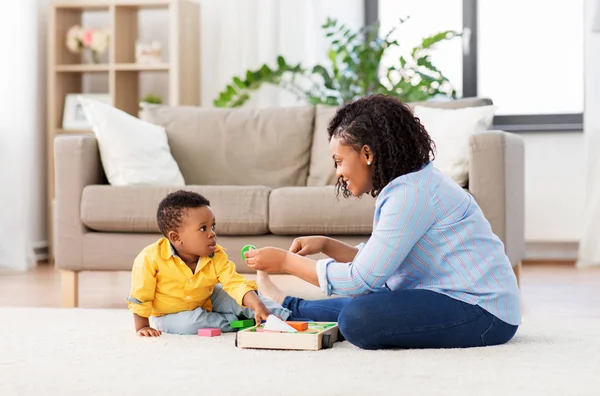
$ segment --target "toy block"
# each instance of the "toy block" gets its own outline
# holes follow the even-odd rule
[[[328,322],[320,323],[311,322],[309,323],[308,324],[308,328],[312,330],[319,330],[317,331],[325,330],[328,328],[333,326],[335,324],[332,322],[326,323]]]
[[[255,324],[255,320],[253,319],[248,319],[244,320],[241,320],[230,322],[231,327],[235,329],[243,329],[254,326]]]
[[[308,322],[292,321],[286,321],[287,324],[299,331],[303,331],[308,329]]]
[[[273,315],[269,315],[265,324],[264,325],[264,329],[266,330],[282,332],[290,332],[294,333],[299,331],[296,329],[277,317]]]
[[[198,330],[198,336],[204,336],[209,337],[220,336],[221,334],[221,330],[216,328],[204,328]]]

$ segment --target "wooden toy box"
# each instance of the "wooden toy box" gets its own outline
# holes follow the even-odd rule
[[[255,326],[240,331],[236,333],[236,346],[240,348],[273,349],[296,350],[314,350],[327,349],[332,347],[334,342],[340,340],[338,325],[334,322],[310,322],[307,330],[294,333],[262,331],[261,326]]]

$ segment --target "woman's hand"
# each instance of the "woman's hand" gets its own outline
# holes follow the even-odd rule
[[[295,238],[289,250],[291,253],[295,253],[299,255],[303,256],[322,253],[325,249],[328,242],[329,238],[322,236],[309,236],[305,237]]]
[[[247,251],[244,253],[248,267],[255,270],[261,270],[268,273],[283,272],[284,263],[289,253],[282,249],[271,247],[264,247],[266,248],[255,249]]]

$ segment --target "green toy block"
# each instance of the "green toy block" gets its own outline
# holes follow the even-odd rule
[[[308,325],[309,330],[316,330],[320,331],[325,330],[331,327],[336,325],[336,323],[319,323],[309,322]]]
[[[244,253],[249,250],[255,249],[257,248],[253,245],[246,245],[242,248],[241,253],[242,260],[246,260],[245,259]]]
[[[243,329],[254,326],[255,324],[255,320],[253,319],[248,319],[244,320],[241,320],[230,322],[231,327],[235,329]]]

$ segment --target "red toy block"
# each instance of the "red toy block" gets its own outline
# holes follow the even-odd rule
[[[300,332],[308,329],[308,322],[292,321],[286,321],[286,323]]]
[[[198,335],[201,336],[205,336],[209,337],[220,336],[221,334],[221,330],[216,328],[205,328],[203,329],[199,329],[198,331]]]

